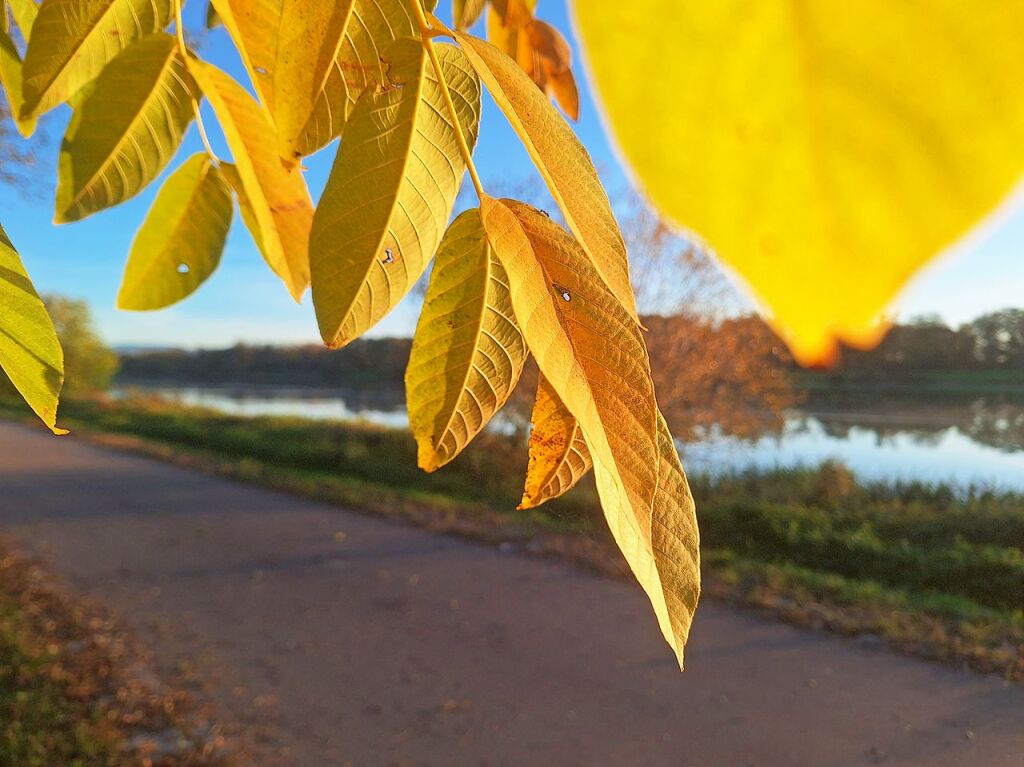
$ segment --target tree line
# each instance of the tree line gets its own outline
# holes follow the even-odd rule
[[[858,377],[911,377],[917,374],[932,372],[959,372],[997,370],[1024,371],[1024,309],[1007,308],[981,316],[954,329],[936,315],[925,315],[894,326],[876,348],[869,350],[844,348],[833,372],[841,376]]]

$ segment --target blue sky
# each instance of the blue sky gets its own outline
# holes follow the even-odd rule
[[[162,178],[133,200],[80,222],[58,227],[52,224],[56,160],[69,111],[64,107],[44,119],[41,129],[45,144],[38,154],[38,188],[25,195],[8,188],[0,188],[0,220],[19,249],[38,289],[88,300],[102,334],[111,343],[119,345],[177,345],[187,347],[219,347],[242,341],[254,343],[316,343],[319,338],[308,292],[301,306],[293,303],[282,285],[268,270],[237,215],[220,268],[194,296],[167,310],[148,313],[119,312],[113,305],[134,232],[144,217]],[[1024,304],[1024,213],[1021,205],[1007,205],[992,223],[921,274],[895,303],[894,310],[902,317],[935,312],[955,325],[990,310]],[[534,172],[526,153],[493,104],[487,101],[475,159],[486,188],[497,190],[528,180]],[[605,133],[597,109],[590,96],[582,66],[576,69],[582,85],[581,120],[574,126],[610,189],[629,183]],[[222,29],[199,38],[200,52],[244,81],[240,66]],[[416,298],[407,300],[371,332],[375,335],[409,335],[415,325]],[[308,160],[310,188],[317,199],[334,155],[334,145]],[[576,45],[563,0],[540,0],[538,14],[563,30]],[[202,148],[193,125],[172,167]],[[206,3],[192,2],[186,6],[186,27],[198,31]],[[214,136],[215,149],[227,155],[218,136]],[[214,121],[206,108],[207,126]],[[448,0],[440,0],[443,15]]]

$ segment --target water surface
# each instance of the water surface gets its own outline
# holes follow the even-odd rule
[[[944,402],[933,398],[919,403],[905,397],[896,402],[881,400],[869,407],[862,403],[850,408],[811,408],[789,412],[782,433],[745,441],[713,431],[697,441],[682,443],[681,450],[688,470],[717,474],[756,468],[815,466],[827,460],[839,460],[864,480],[918,480],[1024,491],[1024,404],[982,398]],[[390,389],[326,390],[258,386],[184,387],[158,386],[144,389],[186,404],[202,406],[230,414],[248,416],[295,416],[320,420],[363,421],[400,429],[408,424],[403,391]]]

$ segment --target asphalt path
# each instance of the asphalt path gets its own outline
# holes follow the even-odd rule
[[[684,673],[679,673],[639,587],[562,565],[210,476],[19,425],[0,424],[0,529],[43,558],[73,588],[110,606],[168,670],[187,666],[204,680],[221,717],[245,733],[254,765],[460,765],[679,767],[824,767],[852,765],[1024,767],[1024,688],[1000,680],[896,655],[862,642],[798,630],[751,613],[707,601],[699,609]]]

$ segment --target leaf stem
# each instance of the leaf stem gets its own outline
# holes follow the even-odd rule
[[[208,137],[202,117],[199,102],[193,94],[191,100],[199,134],[207,154],[215,164],[219,165],[221,161],[213,150]],[[180,51],[183,59],[187,59],[189,53],[184,36],[184,28],[182,17],[181,0],[174,0],[175,24]]]
[[[482,184],[472,159],[472,152],[469,146],[459,120],[457,112],[432,39],[437,36],[437,31],[432,29],[428,21],[420,0],[409,0],[418,23],[422,42],[430,59],[441,89],[442,94],[454,128],[458,145],[477,195],[481,200],[485,195]]]

